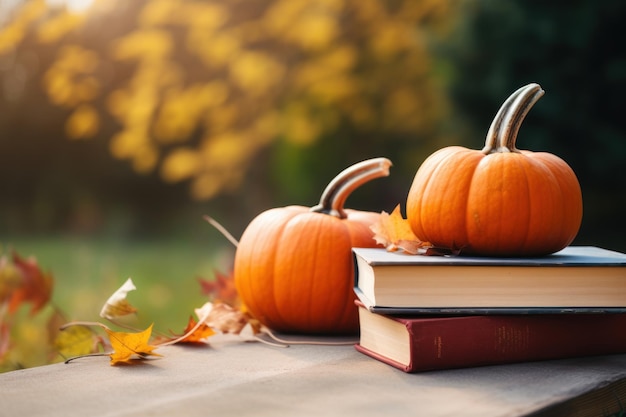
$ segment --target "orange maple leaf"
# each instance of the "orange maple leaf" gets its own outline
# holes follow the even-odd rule
[[[423,248],[430,246],[430,243],[419,240],[415,235],[410,227],[407,220],[403,218],[400,209],[400,205],[397,205],[390,215],[384,211],[382,211],[378,221],[370,226],[371,229],[374,233],[374,238],[377,243],[382,245],[389,251],[395,251],[400,250],[412,254],[417,254]]]
[[[201,342],[205,339],[215,334],[215,331],[205,323],[201,323],[199,326],[192,316],[190,316],[187,326],[183,333],[188,335],[179,342],[186,343],[194,343]],[[190,331],[195,328],[192,332]]]
[[[204,343],[205,339],[215,334],[215,331],[204,322],[200,323],[195,320],[192,316],[190,316],[186,327],[181,335],[174,335],[173,337],[161,339],[158,344],[160,345],[178,343]]]
[[[152,329],[152,324],[146,330],[136,333],[117,332],[105,327],[105,331],[109,336],[110,343],[114,351],[110,355],[112,365],[123,363],[130,363],[134,357],[145,358],[149,356],[163,356],[152,351],[158,347],[149,345]]]
[[[31,314],[33,314],[40,310],[50,299],[52,293],[53,283],[52,275],[42,272],[36,260],[32,258],[26,260],[20,257],[17,253],[13,253],[13,263],[19,272],[22,278],[22,283],[11,294],[8,310],[12,313],[16,311],[22,303],[28,302],[32,303]]]

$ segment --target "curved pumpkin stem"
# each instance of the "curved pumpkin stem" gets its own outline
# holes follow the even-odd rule
[[[543,96],[544,92],[539,85],[535,83],[531,83],[517,90],[507,98],[497,113],[489,129],[486,139],[485,146],[482,151],[485,154],[496,152],[519,152],[515,146],[516,138],[522,123],[525,117],[534,104]]]
[[[495,151],[497,144],[498,135],[501,129],[503,119],[514,101],[526,87],[521,87],[509,96],[502,105],[496,114],[491,124],[486,137],[485,145],[482,151],[485,155]]]
[[[350,194],[357,188],[363,184],[373,179],[389,175],[389,169],[392,164],[387,158],[373,158],[353,165],[340,172],[327,186],[322,195],[319,204],[309,209],[313,212],[317,212],[332,215],[339,218],[346,218],[347,216],[344,210],[344,204]]]
[[[544,94],[544,90],[537,84],[530,84],[525,87],[521,94],[517,97],[504,117],[498,137],[497,146],[497,152],[519,152],[515,146],[518,133],[522,123],[528,113],[533,106]]]

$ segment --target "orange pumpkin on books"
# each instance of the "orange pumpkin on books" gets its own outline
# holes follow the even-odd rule
[[[514,92],[505,102],[496,115],[487,134],[485,146],[482,150],[472,150],[458,146],[445,147],[428,157],[418,169],[408,195],[406,204],[407,218],[416,236],[437,246],[456,249],[468,254],[499,256],[537,256],[553,253],[569,245],[575,237],[581,224],[583,208],[581,190],[577,177],[568,164],[560,158],[550,153],[520,150],[516,149],[516,140],[522,121],[530,109],[544,93],[539,84],[529,84]]]
[[[273,330],[294,333],[328,334],[354,333],[358,331],[357,309],[354,303],[355,297],[353,290],[354,270],[351,248],[355,246],[372,247],[376,245],[370,225],[378,220],[380,213],[344,209],[344,203],[352,191],[369,180],[389,174],[390,161],[385,158],[374,158],[349,167],[331,181],[322,195],[319,205],[312,208],[300,206],[289,206],[267,210],[253,219],[244,232],[238,244],[234,262],[234,277],[236,288],[244,304],[254,317]]]

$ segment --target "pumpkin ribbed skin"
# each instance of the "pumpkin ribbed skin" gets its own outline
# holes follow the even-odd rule
[[[351,333],[357,330],[357,311],[354,304],[352,246],[371,247],[376,246],[369,227],[377,218],[378,214],[372,213],[368,216],[347,209],[347,219],[340,219],[329,215],[311,212],[308,207],[291,206],[269,210],[256,217],[250,224],[242,236],[235,256],[235,275],[237,291],[247,307],[255,317],[271,329],[287,332],[320,333]]]
[[[569,245],[577,234],[582,218],[582,195],[577,177],[565,161],[550,153],[515,150],[515,138],[521,119],[514,119],[512,131],[499,132],[508,112],[504,111],[498,120],[494,120],[486,146],[482,151],[455,146],[441,149],[426,159],[417,172],[407,198],[407,219],[417,237],[436,246],[458,249],[467,254],[498,256],[537,256],[553,253]],[[537,94],[537,85],[531,85],[517,95]],[[510,111],[518,112],[517,117],[523,118],[528,109],[522,111],[510,103]],[[537,98],[522,105],[531,106]]]
[[[481,152],[455,147],[441,149],[427,159],[419,169],[407,198],[407,219],[417,237],[436,246],[458,249],[465,253],[472,254],[500,256],[520,256],[543,255],[558,251],[572,242],[578,231],[582,217],[582,198],[580,188],[575,174],[561,159],[549,153],[498,153],[484,156]]]
[[[355,333],[358,329],[357,311],[353,289],[354,269],[351,247],[372,247],[376,246],[370,226],[379,218],[379,213],[343,209],[341,205],[351,190],[359,185],[359,181],[347,181],[348,185],[335,198],[339,205],[331,208],[332,203],[324,204],[325,209],[334,213],[319,212],[303,206],[290,206],[267,210],[253,219],[244,232],[238,244],[234,265],[234,278],[237,291],[247,309],[262,323],[273,330],[293,333],[342,334]],[[388,166],[385,162],[386,173],[377,171],[368,177],[388,175]]]

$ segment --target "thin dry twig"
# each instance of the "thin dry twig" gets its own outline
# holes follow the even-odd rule
[[[237,248],[239,243],[237,239],[233,237],[231,233],[223,226],[221,224],[211,217],[207,215],[204,215],[203,218],[220,232],[224,236]]]

